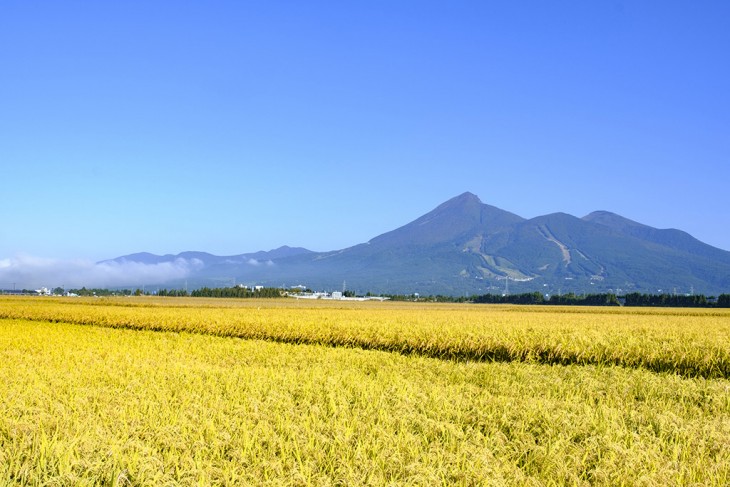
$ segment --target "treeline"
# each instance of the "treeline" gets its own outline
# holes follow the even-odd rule
[[[477,303],[510,304],[536,304],[559,305],[603,306],[621,306],[618,296],[614,294],[598,294],[578,295],[571,293],[560,295],[553,295],[546,299],[544,295],[538,292],[528,293],[508,295],[501,295],[489,294],[473,297],[472,302]]]
[[[285,292],[282,288],[265,287],[254,289],[235,286],[237,287],[213,288],[206,287],[194,290],[190,292],[190,296],[195,297],[232,298],[275,298],[282,297]],[[164,295],[158,293],[158,295]]]
[[[577,295],[572,293],[561,295],[553,295],[546,299],[540,292],[510,295],[497,295],[489,294],[472,297],[471,301],[475,303],[516,304],[572,305],[585,306],[621,306],[636,307],[640,306],[661,307],[730,307],[730,294],[723,294],[716,298],[702,295],[671,295],[667,294],[655,295],[636,293],[632,293],[621,296],[613,294],[595,294]]]
[[[730,294],[723,294],[716,298],[702,295],[675,295],[663,294],[657,295],[634,293],[619,296],[611,293],[578,295],[571,293],[546,297],[539,292],[505,295],[501,294],[489,294],[457,297],[441,295],[420,296],[416,295],[385,295],[394,301],[447,302],[465,302],[483,304],[551,305],[600,306],[623,306],[636,307],[640,306],[655,307],[710,307],[725,308],[730,307]]]
[[[88,288],[83,287],[79,289],[69,289],[65,290],[62,288],[58,287],[53,289],[53,294],[60,295],[67,293],[74,294],[80,296],[117,296],[122,295],[129,296],[134,294],[139,295],[143,294],[142,290],[137,289],[135,292],[130,289],[120,289],[114,290],[102,288]]]
[[[615,294],[595,294],[579,296],[571,293],[562,295],[554,295],[546,299],[544,295],[539,292],[531,292],[533,293],[511,294],[507,295],[497,294],[473,295],[469,297],[458,297],[442,295],[421,296],[409,295],[385,295],[394,301],[448,302],[463,303],[494,304],[544,305],[550,304],[559,305],[611,306],[621,306],[619,299]]]
[[[210,288],[206,287],[190,291],[183,289],[161,289],[149,290],[137,289],[133,290],[127,289],[116,290],[93,288],[70,289],[66,292],[80,296],[117,296],[121,295],[128,296],[143,296],[186,297],[190,296],[195,297],[247,298],[265,298],[282,297],[284,290],[276,288],[268,288],[252,289],[235,286],[237,287],[215,288]],[[59,295],[65,293],[61,288],[53,289],[53,293]]]
[[[668,294],[654,295],[635,293],[625,295],[625,306],[640,306],[663,307],[730,307],[730,294],[722,294],[715,299],[707,297],[703,295],[670,295]]]

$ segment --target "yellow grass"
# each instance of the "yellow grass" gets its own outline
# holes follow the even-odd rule
[[[299,303],[292,301],[153,300],[0,299],[0,384],[0,485],[452,485],[727,485],[730,480],[730,381],[706,365],[728,356],[728,314],[709,311],[601,310],[443,305]],[[453,350],[481,351],[507,344],[513,358],[498,363],[457,354]],[[578,359],[562,365],[535,352],[539,349],[569,349]],[[649,370],[658,356],[669,366],[665,373]],[[621,367],[595,357],[620,357]],[[435,358],[451,347],[450,359]]]
[[[184,331],[222,336],[335,346],[347,346],[448,359],[480,361],[522,361],[553,364],[577,364],[620,365],[708,378],[730,378],[730,310],[663,310],[561,307],[535,307],[464,305],[409,305],[405,303],[346,303],[285,300],[273,301],[170,299],[143,299],[81,300],[0,298],[0,317],[64,322],[161,331]]]

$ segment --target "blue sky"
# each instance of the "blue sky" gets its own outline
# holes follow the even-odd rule
[[[59,2],[4,1],[0,13],[0,263],[31,256],[41,262],[94,261],[140,251],[164,254],[196,249],[225,256],[288,245],[326,251],[357,244],[413,220],[453,196],[469,190],[486,202],[528,218],[561,210],[580,217],[594,210],[608,210],[659,228],[679,228],[712,245],[730,250],[730,28],[730,3],[723,1],[597,1],[431,2],[425,1],[283,2],[193,1]]]

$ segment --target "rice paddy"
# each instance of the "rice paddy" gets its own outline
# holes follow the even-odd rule
[[[730,313],[720,310],[646,310],[361,303],[130,298],[86,300],[0,297],[0,485],[449,485],[727,485],[730,481]]]

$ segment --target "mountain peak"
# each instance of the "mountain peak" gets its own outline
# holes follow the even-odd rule
[[[581,218],[585,221],[599,224],[621,231],[625,231],[631,228],[635,229],[638,228],[650,228],[645,225],[608,211],[601,210],[595,211]]]
[[[371,240],[370,244],[391,245],[429,245],[478,235],[491,232],[514,224],[523,220],[521,217],[492,206],[482,203],[478,196],[469,192],[465,192],[443,203],[431,211],[408,224],[395,230],[379,236]]]
[[[478,196],[472,193],[467,191],[451,199],[453,200],[464,201],[473,201],[477,202],[482,203]]]
[[[436,211],[440,208],[460,208],[471,207],[475,208],[479,207],[483,204],[477,195],[470,192],[465,192],[461,194],[448,200],[437,207]]]

